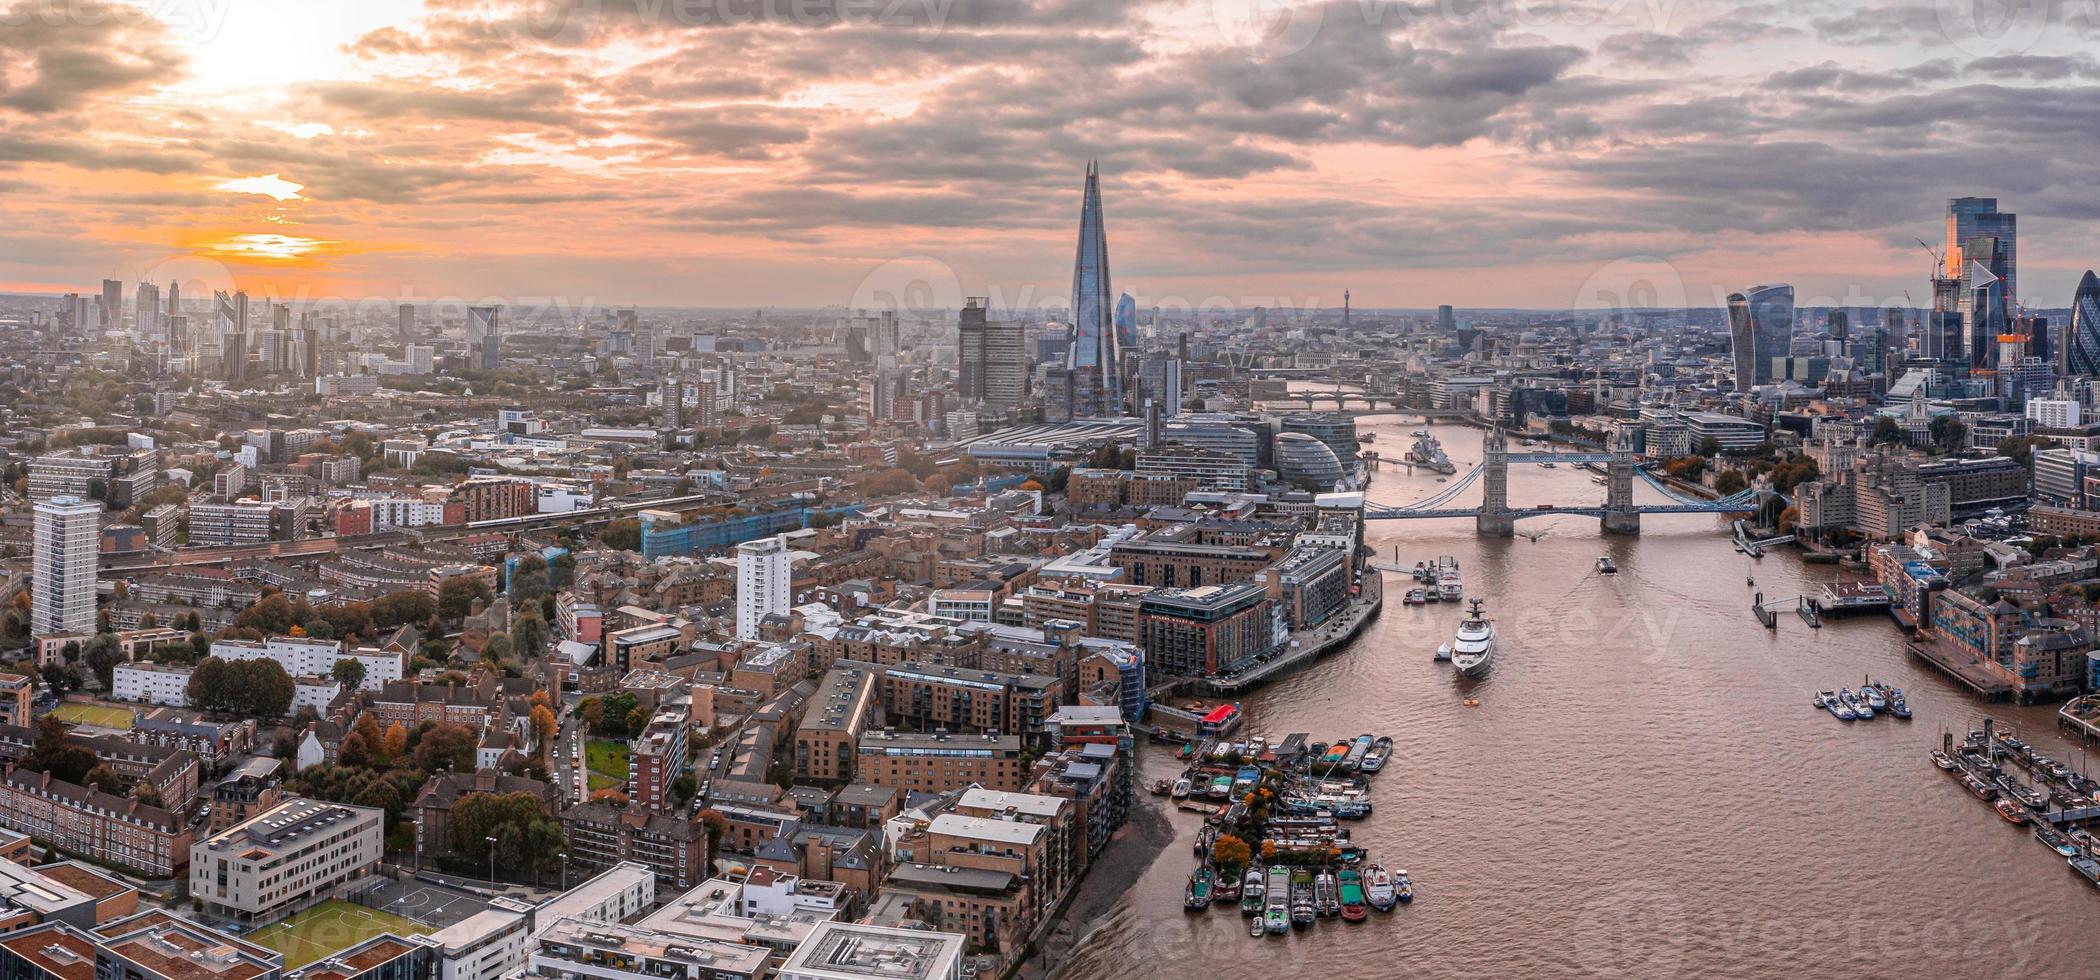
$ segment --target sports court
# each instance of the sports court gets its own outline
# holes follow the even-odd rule
[[[351,897],[358,906],[407,919],[423,927],[420,931],[434,931],[450,926],[486,909],[486,902],[482,898],[415,879],[398,880],[378,875]]]
[[[90,725],[126,732],[134,726],[134,713],[129,709],[107,706],[78,703],[63,703],[50,712],[61,720],[69,723]]]
[[[328,957],[379,934],[390,932],[400,935],[426,934],[435,930],[405,918],[346,902],[331,900],[304,911],[286,920],[250,934],[249,940],[282,953],[285,957],[285,969],[290,970]]]

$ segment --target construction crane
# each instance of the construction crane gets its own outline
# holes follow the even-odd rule
[[[1944,261],[1945,257],[1942,250],[1938,249],[1921,239],[1914,239],[1933,259],[1931,279],[1943,278]]]

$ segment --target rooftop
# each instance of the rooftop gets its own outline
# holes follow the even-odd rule
[[[782,964],[781,975],[836,980],[932,980],[956,975],[965,940],[960,934],[826,922]]]
[[[292,850],[323,834],[332,832],[341,825],[369,817],[375,830],[379,825],[382,810],[296,798],[285,802],[208,840],[203,846],[215,851],[246,845],[261,851],[256,857]]]

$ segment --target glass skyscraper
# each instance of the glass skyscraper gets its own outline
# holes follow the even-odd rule
[[[2067,353],[2068,371],[2071,376],[2100,377],[2100,277],[2090,270],[2084,274],[2075,292],[2068,336]]]
[[[1789,284],[1758,285],[1730,295],[1727,300],[1730,322],[1731,343],[1737,391],[1746,391],[1755,386],[1773,383],[1773,359],[1789,356],[1794,318],[1794,290]]]
[[[1072,343],[1067,354],[1067,367],[1071,372],[1072,415],[1121,416],[1123,412],[1117,332],[1113,320],[1115,310],[1100,193],[1097,161],[1087,166],[1070,310]]]
[[[1997,199],[1969,197],[1949,199],[1946,222],[1945,275],[1951,278],[1964,278],[1966,274],[1965,260],[1974,257],[1967,254],[1971,240],[1982,235],[1999,240],[1995,248],[2002,256],[2003,269],[1992,270],[2004,280],[2004,292],[2010,305],[2017,302],[2016,277],[2016,255],[2017,223],[2015,214],[1999,212]],[[1985,254],[1982,259],[1988,261],[1993,257]]]
[[[1133,296],[1125,292],[1118,300],[1115,310],[1114,321],[1117,345],[1122,351],[1135,350],[1138,345],[1136,334],[1137,307]]]

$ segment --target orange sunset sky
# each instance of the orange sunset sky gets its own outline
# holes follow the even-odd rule
[[[2021,301],[2062,308],[2080,271],[2100,261],[2100,4],[1940,0],[1861,2],[1203,0],[0,0],[0,291],[93,292],[101,278],[224,278],[252,293],[302,298],[564,297],[574,304],[815,307],[848,303],[873,270],[901,257],[950,269],[967,294],[1063,296],[1068,287],[1083,166],[1100,159],[1115,283],[1145,304],[1338,305],[1349,288],[1358,307],[1616,306],[1629,291],[1664,305],[1716,306],[1721,291],[1761,280],[1795,282],[1803,304],[1879,305],[1929,294],[1919,237],[1935,241],[1948,196],[1995,196],[2021,219]]]

